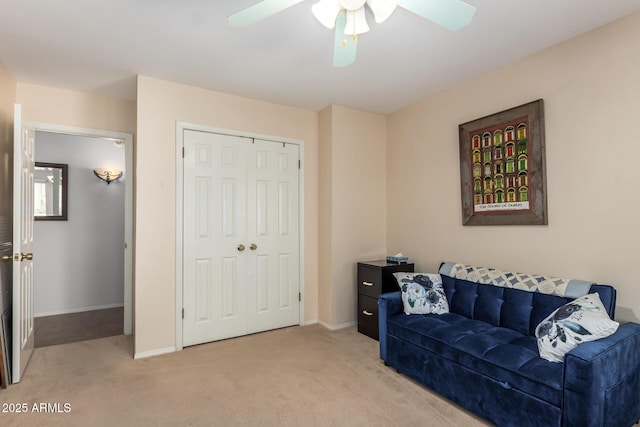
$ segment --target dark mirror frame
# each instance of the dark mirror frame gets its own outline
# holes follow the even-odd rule
[[[42,162],[35,162],[35,167],[49,168],[60,169],[62,178],[62,189],[61,193],[62,201],[62,208],[61,215],[56,215],[34,216],[34,220],[59,220],[66,221],[68,218],[67,212],[68,212],[68,164],[62,164]]]

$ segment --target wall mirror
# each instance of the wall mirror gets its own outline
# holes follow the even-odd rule
[[[34,212],[35,220],[67,220],[68,164],[63,164],[36,162],[34,173]]]

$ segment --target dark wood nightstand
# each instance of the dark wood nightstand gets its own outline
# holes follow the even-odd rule
[[[398,272],[414,272],[414,263],[401,264],[389,263],[385,260],[374,261],[358,262],[357,268],[358,308],[358,331],[376,340],[379,340],[378,315],[378,295],[382,293],[392,292],[400,290],[393,273]]]

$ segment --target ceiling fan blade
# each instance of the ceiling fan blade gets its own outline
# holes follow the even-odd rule
[[[341,11],[336,20],[334,50],[333,67],[345,67],[355,62],[356,56],[357,40],[357,36],[345,35],[346,22],[347,20],[346,11]]]
[[[242,28],[246,27],[297,4],[305,0],[263,0],[251,6],[231,15],[227,18],[230,25],[235,27]]]
[[[414,13],[438,24],[452,31],[457,31],[470,23],[476,10],[474,6],[468,4],[460,0],[398,0],[398,6],[406,9]]]

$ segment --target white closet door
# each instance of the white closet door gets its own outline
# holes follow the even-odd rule
[[[292,144],[286,144],[269,141],[256,140],[249,150],[248,173],[248,233],[249,239],[248,276],[250,293],[248,295],[248,332],[250,333],[299,324],[299,251],[299,146]]]
[[[184,134],[185,155],[184,160],[183,303],[184,307],[183,345],[187,346],[277,328],[299,324],[299,278],[300,260],[298,146],[204,132],[186,130]]]
[[[246,169],[247,150],[252,141],[243,138],[196,131],[185,131],[184,138],[185,151],[184,162],[184,245],[183,266],[184,276],[183,295],[184,309],[183,342],[185,346],[246,334],[246,293],[247,250],[242,250],[247,238]]]

